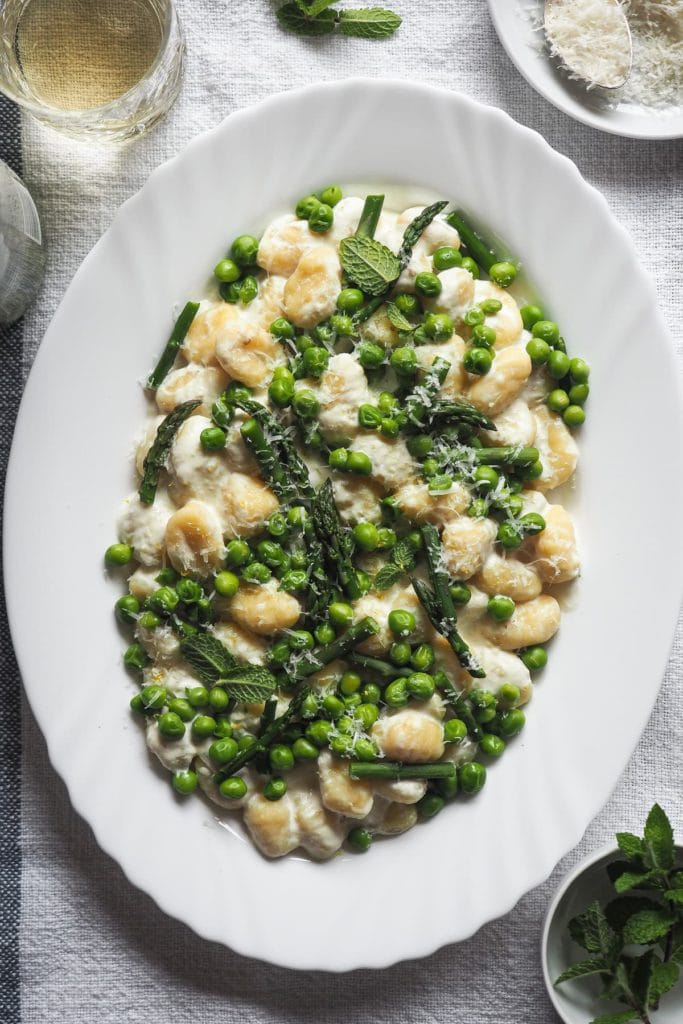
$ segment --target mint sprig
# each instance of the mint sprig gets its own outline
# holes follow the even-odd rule
[[[401,25],[402,19],[392,11],[381,8],[344,9],[340,11],[331,8],[332,0],[292,0],[279,8],[276,13],[280,25],[287,30],[303,36],[313,37],[327,35],[337,30],[341,35],[367,39],[381,39],[392,36]]]
[[[362,235],[355,235],[342,240],[339,247],[341,266],[351,282],[363,290],[368,296],[381,296],[396,280],[401,272],[401,265],[396,255],[387,247],[375,239]]]
[[[617,845],[625,858],[608,864],[607,873],[618,895],[603,908],[597,900],[568,923],[568,930],[574,942],[591,956],[568,967],[555,981],[556,986],[579,978],[599,975],[603,983],[602,998],[620,1001],[626,1010],[597,1016],[590,1024],[626,1024],[631,1021],[651,1024],[650,1012],[658,1008],[660,998],[678,982],[683,961],[683,872],[676,868],[676,855],[673,832],[668,817],[659,805],[655,804],[649,813],[642,838],[626,832],[617,833]]]

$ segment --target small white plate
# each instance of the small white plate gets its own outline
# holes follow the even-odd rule
[[[611,861],[619,859],[620,853],[613,845],[600,849],[581,861],[562,881],[549,907],[544,924],[541,947],[543,975],[548,994],[557,1012],[565,1024],[586,1024],[598,1015],[624,1010],[623,1004],[600,1000],[598,994],[601,989],[600,981],[591,977],[567,982],[555,988],[554,980],[572,964],[586,958],[587,954],[573,942],[567,929],[568,921],[583,911],[596,899],[603,905],[616,895],[606,873],[606,867]],[[664,996],[655,1017],[657,1024],[679,1024],[683,1018],[683,987],[679,986]],[[683,858],[683,847],[677,846],[679,858]]]
[[[587,91],[580,83],[574,82],[554,67],[546,52],[543,33],[535,26],[542,21],[543,0],[488,0],[490,11],[499,39],[513,62],[529,84],[554,105],[575,119],[600,130],[623,136],[638,138],[672,139],[683,137],[683,106],[666,108],[661,111],[623,103],[611,107],[594,91]]]

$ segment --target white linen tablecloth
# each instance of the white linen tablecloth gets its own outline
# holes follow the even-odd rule
[[[428,959],[377,972],[360,971],[344,976],[295,973],[247,960],[201,939],[165,914],[126,881],[117,865],[97,848],[89,828],[71,809],[64,787],[48,763],[44,742],[24,701],[22,712],[19,958],[21,977],[19,1011],[7,1012],[7,1024],[119,1024],[198,1024],[246,1021],[255,1024],[295,1021],[391,1024],[397,1020],[456,1021],[460,1024],[546,1024],[556,1019],[543,987],[538,954],[543,914],[558,880],[584,853],[608,841],[617,827],[638,828],[655,797],[667,808],[680,836],[683,831],[683,720],[680,691],[683,662],[683,635],[679,630],[659,701],[644,736],[608,805],[591,825],[581,845],[560,864],[550,880],[522,900],[514,911],[459,946],[448,947]],[[533,92],[509,61],[495,35],[484,0],[394,0],[405,20],[397,37],[384,43],[345,39],[303,40],[278,30],[270,0],[231,3],[220,0],[178,0],[187,39],[187,73],[181,97],[169,117],[148,136],[125,149],[101,152],[69,142],[23,117],[21,143],[24,176],[40,207],[49,254],[45,288],[23,327],[22,368],[27,373],[47,325],[75,270],[126,198],[137,191],[155,166],[178,152],[195,134],[220,122],[227,114],[276,92],[312,82],[358,75],[402,77],[443,85],[499,107],[544,135],[551,145],[574,160],[585,177],[605,194],[616,216],[632,234],[643,262],[655,279],[663,312],[680,348],[683,343],[681,295],[683,218],[683,142],[649,142],[616,138],[575,123]],[[680,543],[680,510],[658,507],[658,522]],[[633,580],[633,612],[645,598],[649,580]],[[293,937],[313,910],[302,907],[301,921],[292,924]]]

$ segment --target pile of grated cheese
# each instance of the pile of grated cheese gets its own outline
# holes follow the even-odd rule
[[[608,88],[622,83],[629,70],[631,50],[628,30],[625,25],[621,5],[600,0],[562,0],[546,6],[545,22],[551,54],[567,64],[573,76]]]

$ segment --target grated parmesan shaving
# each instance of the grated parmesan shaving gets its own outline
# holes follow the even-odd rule
[[[559,58],[580,78],[608,88],[622,84],[629,70],[631,51],[628,29],[625,24],[621,4],[600,0],[561,0],[546,6],[545,21],[552,55]]]

